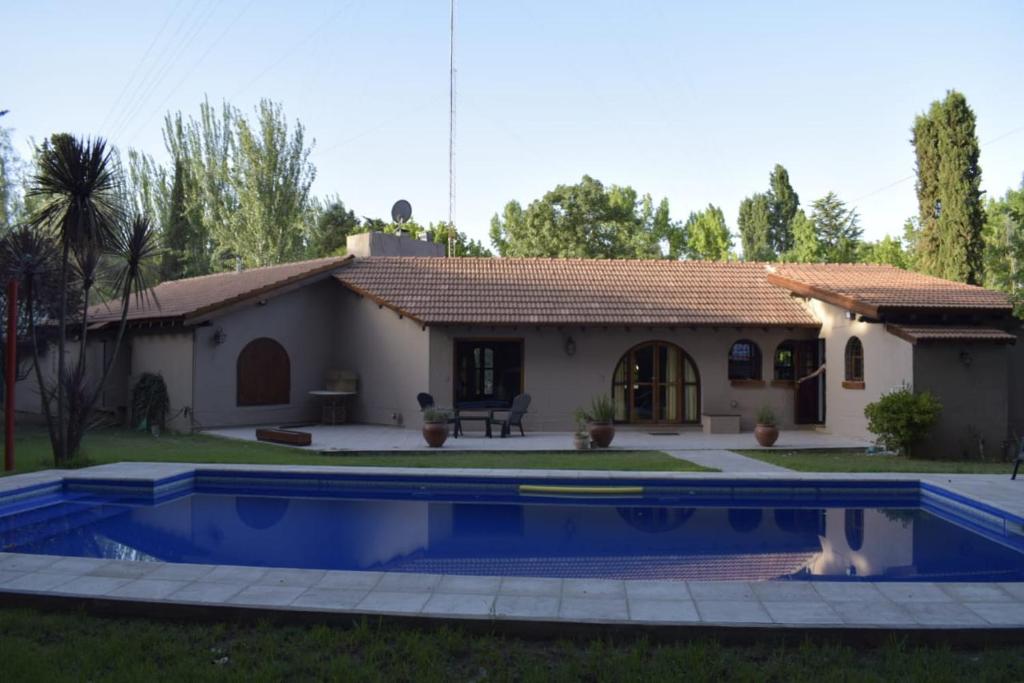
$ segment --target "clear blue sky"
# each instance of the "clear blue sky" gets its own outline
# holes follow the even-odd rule
[[[913,154],[908,139],[912,118],[951,87],[963,91],[977,114],[984,188],[992,196],[1019,185],[1024,171],[1024,2],[996,2],[717,3],[588,0],[583,2],[461,0],[458,5],[457,223],[472,236],[486,239],[490,217],[514,197],[525,204],[559,183],[577,182],[584,173],[669,199],[676,218],[711,202],[722,206],[734,232],[737,205],[744,196],[765,189],[774,162],[785,164],[804,206],[831,189],[858,207],[869,239],[900,232],[904,219],[917,211],[912,178]],[[0,14],[0,109],[12,110],[3,120],[27,154],[27,140],[59,131],[105,135],[120,147],[135,147],[165,159],[159,127],[167,109],[195,113],[204,94],[215,102],[225,99],[249,112],[261,96],[275,99],[315,137],[316,194],[338,193],[359,215],[386,217],[394,200],[405,197],[422,223],[447,217],[448,161],[448,0],[341,0],[330,2],[263,0],[170,0],[75,2],[7,2]]]

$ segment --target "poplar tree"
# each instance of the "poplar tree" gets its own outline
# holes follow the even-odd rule
[[[727,260],[733,243],[732,237],[726,224],[723,212],[719,207],[709,204],[705,210],[698,213],[691,213],[682,230],[688,237],[687,254],[690,258],[704,260]]]
[[[799,197],[790,183],[788,171],[780,164],[776,164],[770,176],[770,189],[768,195],[770,207],[770,218],[771,222],[770,237],[770,244],[775,253],[781,255],[791,250],[794,244],[793,227],[793,221],[796,216],[799,206]]]
[[[743,249],[743,258],[747,261],[771,261],[776,259],[776,253],[772,247],[771,224],[771,203],[767,194],[759,193],[742,200],[739,207],[738,222],[738,228]]]
[[[963,95],[956,91],[949,91],[944,100],[933,102],[927,113],[915,118],[912,141],[915,148],[920,229],[917,247],[920,266],[927,272],[942,277],[971,284],[981,284],[983,280],[984,256],[983,228],[985,220],[980,188],[981,175],[975,116]]]

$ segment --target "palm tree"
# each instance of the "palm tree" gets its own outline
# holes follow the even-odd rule
[[[40,151],[37,171],[26,195],[42,201],[29,220],[32,227],[47,234],[57,245],[60,253],[58,279],[60,293],[57,311],[57,376],[53,386],[45,386],[36,362],[44,413],[47,419],[56,465],[65,467],[77,453],[83,433],[123,339],[130,299],[145,292],[144,263],[155,254],[153,230],[147,218],[138,217],[129,221],[123,208],[117,163],[103,139],[89,140],[61,134],[52,137]],[[102,372],[101,379],[94,390],[87,387],[88,306],[97,282],[107,274],[100,264],[111,265],[112,295],[120,299],[122,313],[113,355]],[[66,352],[68,328],[76,322],[81,322],[77,362],[68,368]],[[80,314],[69,305],[69,291],[81,292]],[[31,316],[33,343],[37,335],[35,320]],[[30,296],[28,306],[34,306]]]

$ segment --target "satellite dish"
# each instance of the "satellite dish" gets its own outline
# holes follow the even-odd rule
[[[406,222],[411,218],[412,212],[412,208],[410,203],[404,199],[400,199],[392,206],[391,214],[393,221],[398,224],[402,224]]]

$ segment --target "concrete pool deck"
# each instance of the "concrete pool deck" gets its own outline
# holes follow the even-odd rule
[[[309,618],[383,617],[410,620],[455,620],[514,629],[530,624],[555,630],[583,625],[594,628],[687,631],[699,628],[797,632],[807,631],[935,633],[1013,633],[1015,638],[1024,627],[1024,582],[984,583],[961,582],[653,581],[440,575],[397,572],[335,571],[129,561],[0,552],[0,604],[88,603],[110,610],[157,615],[184,610],[249,610]],[[787,472],[743,475],[743,480],[813,482],[844,481],[921,481],[1024,518],[1024,482],[993,475],[828,474]],[[339,468],[307,466],[194,465],[167,463],[120,463],[67,472],[45,471],[0,479],[0,495],[36,485],[45,486],[63,482],[116,479],[148,484],[202,470],[253,472],[339,473]],[[645,473],[517,470],[435,470],[392,468],[345,468],[344,473],[375,475],[412,475],[423,478],[465,475],[484,477],[637,479]],[[668,480],[738,480],[736,473],[648,473],[653,478]]]

